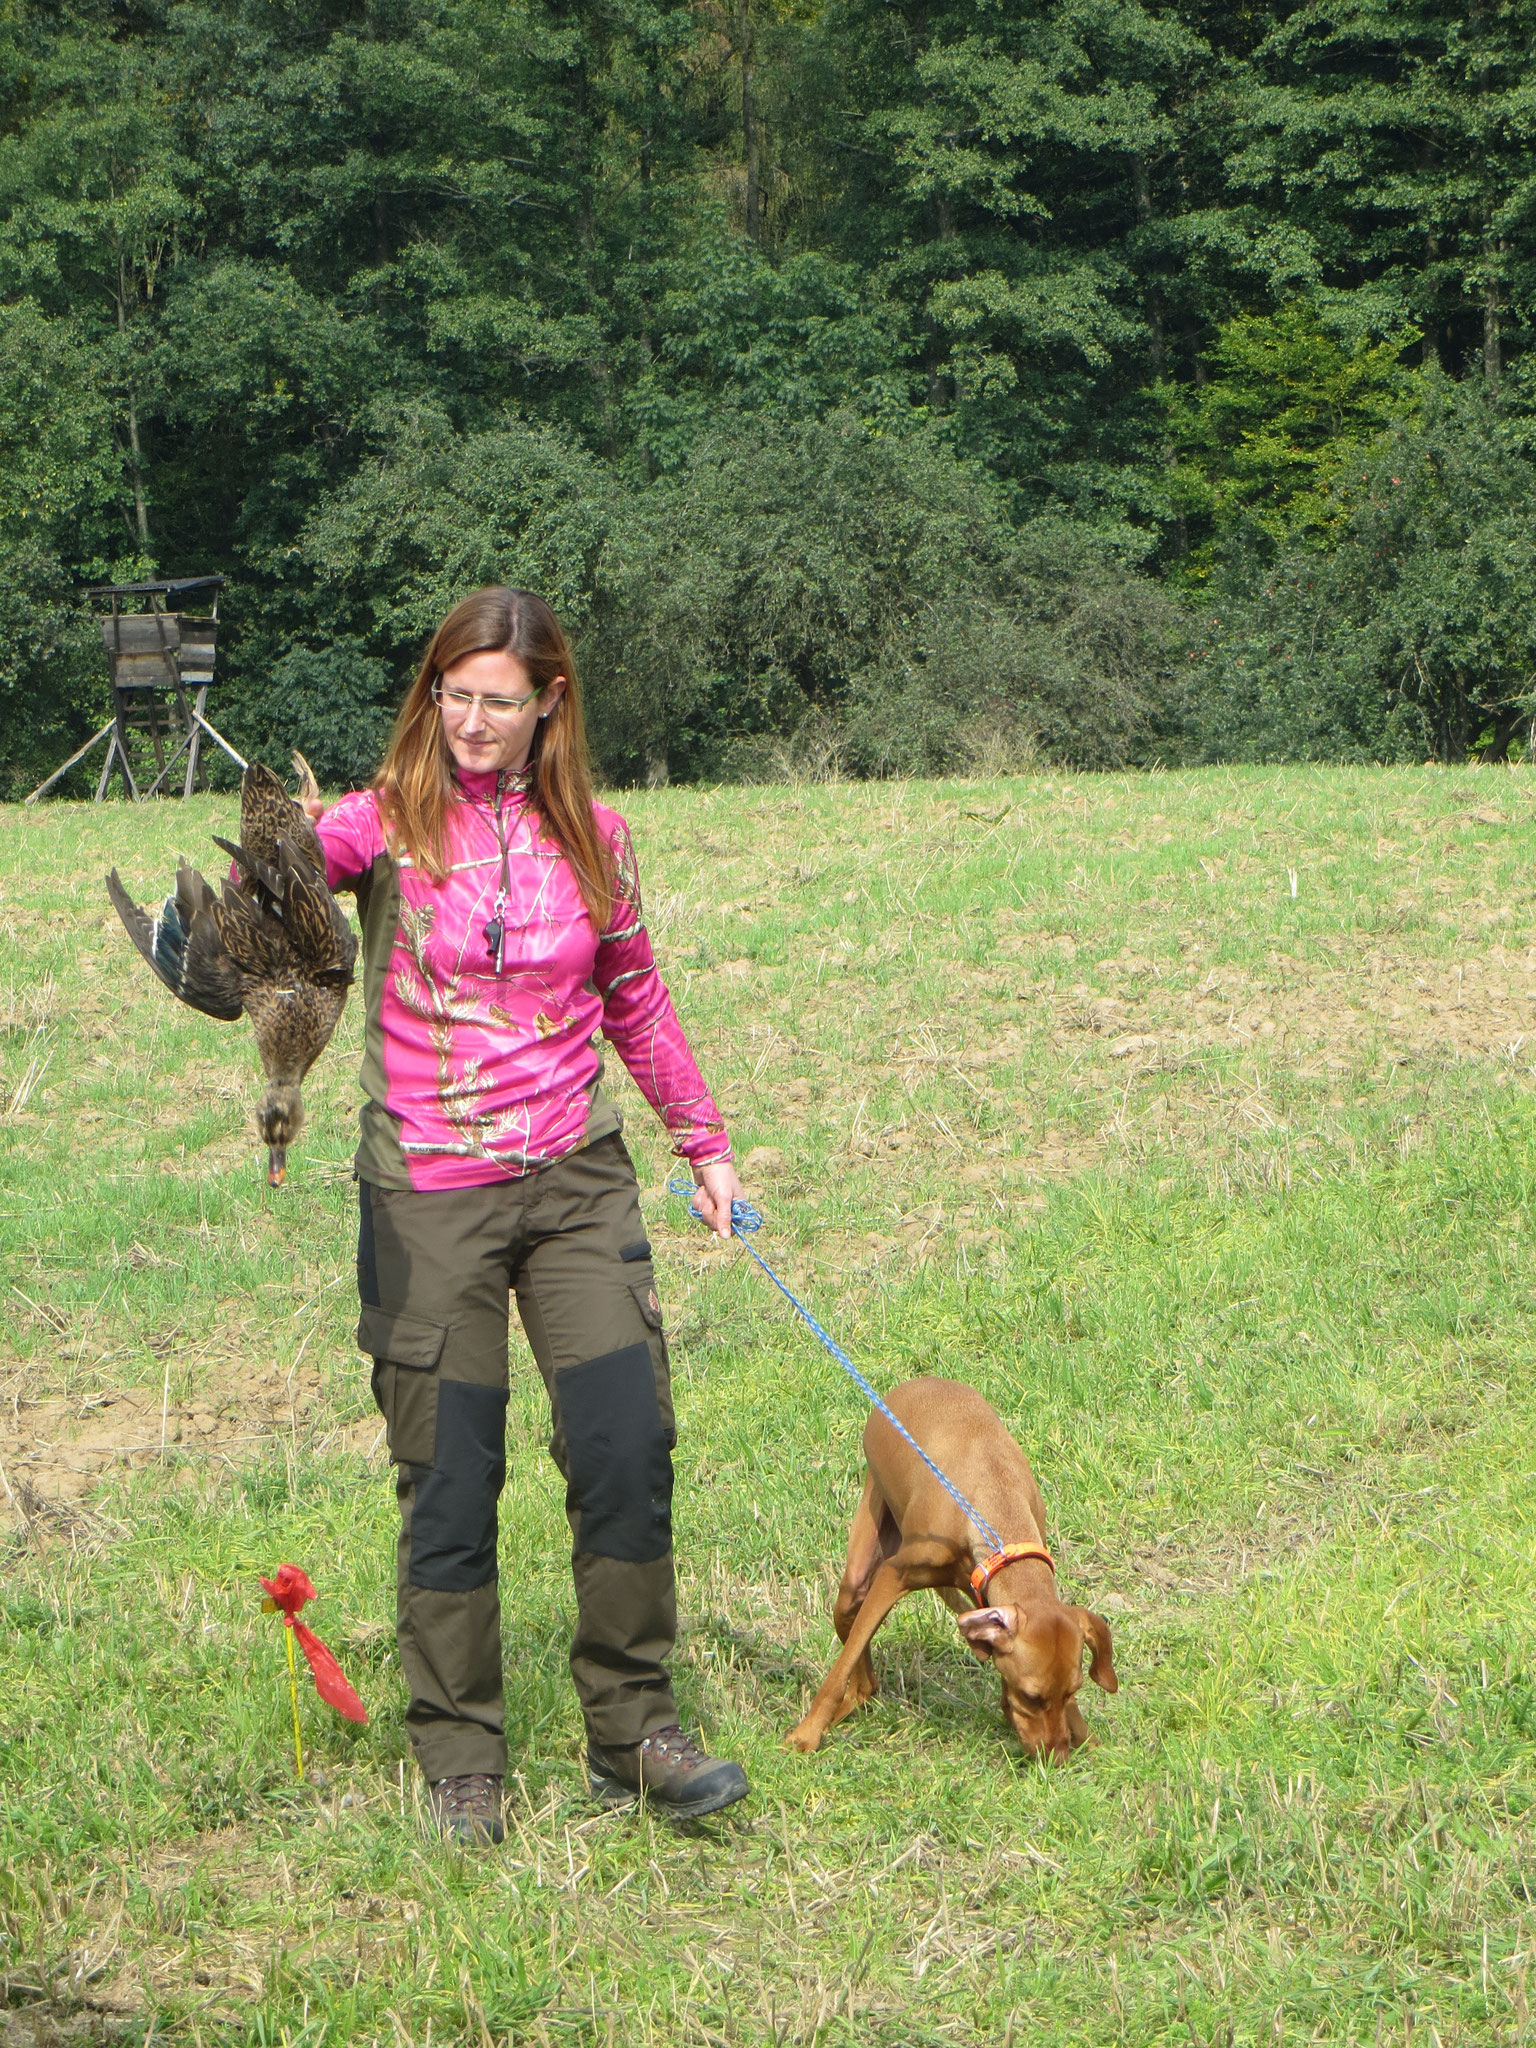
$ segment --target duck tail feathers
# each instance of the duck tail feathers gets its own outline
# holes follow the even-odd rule
[[[110,899],[128,933],[143,956],[164,980],[165,976],[156,958],[155,927],[157,922],[130,897],[115,867],[106,878],[106,888]]]

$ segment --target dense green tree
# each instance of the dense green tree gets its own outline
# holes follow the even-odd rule
[[[1449,528],[1427,483],[1414,503],[1415,591],[1443,591],[1414,657],[1466,702],[1411,697],[1399,653],[1355,661],[1347,688],[1303,716],[1272,666],[1273,718],[1234,681],[1271,585],[1304,613],[1316,580],[1360,564],[1381,436],[1419,434],[1422,392],[1439,377],[1487,386],[1492,434],[1516,432],[1533,287],[1528,154],[1536,0],[1220,6],[1189,0],[314,0],[15,0],[0,23],[0,544],[0,774],[11,791],[88,732],[103,692],[77,592],[103,575],[225,573],[218,719],[252,748],[302,741],[335,776],[364,773],[424,631],[469,580],[511,574],[546,586],[578,627],[611,772],[712,772],[812,717],[872,773],[963,759],[962,716],[1084,762],[1165,746],[1170,611],[1156,578],[1184,593],[1210,714],[1180,713],[1201,750],[1284,729],[1308,748],[1384,746],[1417,717],[1415,744],[1498,746],[1517,715],[1519,650],[1476,612],[1521,544],[1467,498]]]
[[[95,377],[110,396],[113,428],[126,453],[133,516],[124,515],[129,547],[142,557],[151,552],[146,426],[159,401],[165,371],[155,318],[169,276],[197,231],[200,206],[188,132],[193,109],[178,95],[175,59],[155,38],[115,36],[89,15],[81,27],[48,38],[35,34],[10,51],[13,92],[26,103],[26,119],[13,121],[0,143],[0,295],[13,302],[24,295],[74,325],[81,344],[93,350]]]
[[[993,480],[932,437],[873,434],[853,415],[789,427],[757,420],[729,426],[698,446],[684,472],[648,493],[615,522],[600,567],[600,616],[590,668],[600,745],[615,769],[654,774],[721,764],[728,741],[795,728],[809,712],[835,717],[901,645],[918,655],[923,617],[955,591],[978,587],[1010,537],[1001,494]],[[934,674],[935,690],[953,688],[955,676]]]
[[[1458,371],[1473,365],[1496,388],[1508,354],[1529,325],[1536,286],[1531,158],[1536,7],[1531,0],[1477,0],[1471,7],[1432,0],[1309,0],[1278,11],[1242,80],[1230,174],[1233,187],[1305,231],[1315,248],[1319,279],[1339,318],[1359,333],[1386,334],[1410,325],[1422,335],[1424,361]]]
[[[459,434],[444,413],[422,401],[400,415],[391,406],[379,423],[376,444],[344,487],[324,499],[302,534],[302,556],[315,575],[313,604],[325,631],[357,634],[370,643],[406,657],[465,590],[496,579],[540,590],[577,631],[588,613],[594,561],[605,537],[613,496],[608,470],[566,429],[528,424],[513,415],[477,431]]]
[[[1174,220],[1189,208],[1189,102],[1198,100],[1212,52],[1174,11],[1109,0],[1003,8],[988,1],[832,0],[815,32],[823,83],[817,113],[830,157],[825,230],[857,256],[906,316],[916,345],[914,401],[946,420],[960,445],[1015,481],[1032,504],[1066,501],[1114,517],[1147,516],[1161,507],[1159,410],[1150,387],[1200,314],[1185,302]]]
[[[1203,538],[1185,572],[1200,579],[1231,546],[1261,535],[1278,544],[1299,537],[1317,546],[1333,543],[1348,514],[1360,468],[1381,433],[1417,410],[1419,380],[1403,366],[1401,339],[1374,342],[1362,335],[1347,343],[1325,330],[1307,304],[1292,304],[1275,315],[1243,314],[1223,324],[1205,358],[1210,374],[1200,383],[1167,386],[1171,432],[1179,458],[1174,499],[1191,530]]]
[[[106,693],[99,634],[81,599],[77,579],[103,576],[123,538],[119,518],[125,495],[124,464],[116,441],[113,396],[93,378],[94,359],[75,321],[49,318],[34,300],[0,305],[0,503],[0,749],[18,794],[35,784],[105,716]]]

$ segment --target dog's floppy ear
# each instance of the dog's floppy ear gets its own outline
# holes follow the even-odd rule
[[[1090,1654],[1089,1677],[1109,1694],[1118,1691],[1118,1681],[1113,1664],[1111,1635],[1107,1622],[1099,1615],[1081,1607],[1073,1607],[1071,1611],[1083,1634],[1084,1643]]]
[[[1019,1623],[1018,1610],[1012,1606],[982,1608],[959,1615],[958,1626],[964,1640],[981,1659],[1012,1646]]]

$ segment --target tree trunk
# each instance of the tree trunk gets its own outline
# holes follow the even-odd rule
[[[1149,282],[1146,295],[1146,317],[1149,334],[1150,357],[1154,377],[1161,380],[1166,370],[1166,342],[1161,293],[1156,284]],[[1152,217],[1149,173],[1145,157],[1138,152],[1131,159],[1134,200],[1138,225],[1146,226]]]
[[[1440,324],[1431,303],[1425,321],[1422,345],[1422,366],[1439,368],[1441,364]],[[1440,239],[1431,228],[1426,228],[1424,242],[1424,271],[1431,280],[1440,260]],[[1419,170],[1427,178],[1438,163],[1438,154],[1433,143],[1426,139],[1422,142],[1419,157]],[[1438,289],[1431,283],[1431,290]]]
[[[1441,368],[1441,356],[1439,324],[1432,307],[1425,321],[1422,343],[1422,367]],[[1425,271],[1432,273],[1438,263],[1440,252],[1438,238],[1432,234],[1427,234],[1425,240]]]
[[[143,460],[135,400],[130,392],[127,405],[127,424],[132,470],[131,478],[137,534],[140,545],[147,555],[150,544],[146,501],[143,484]],[[120,239],[117,248],[118,270],[118,287],[116,295],[117,324],[120,336],[126,340],[128,280],[126,262]]]
[[[1502,763],[1508,759],[1510,747],[1526,722],[1526,714],[1521,708],[1502,710],[1495,714],[1493,738],[1479,751],[1479,760],[1491,766]]]
[[[1490,268],[1484,289],[1483,316],[1483,364],[1486,386],[1495,396],[1500,390],[1502,378],[1501,292],[1498,274]],[[1490,244],[1488,254],[1491,264],[1494,252]]]
[[[1446,729],[1447,735],[1446,758],[1457,765],[1463,763],[1467,758],[1470,738],[1467,695],[1463,677],[1459,672],[1454,672],[1451,701],[1447,709]]]
[[[741,73],[741,125],[746,184],[746,233],[755,245],[761,238],[761,143],[755,96],[755,33],[750,0],[737,0],[736,13],[737,46]]]
[[[1154,379],[1161,383],[1167,370],[1167,344],[1162,295],[1156,283],[1149,281],[1146,289],[1145,312],[1149,341],[1149,358]],[[1134,200],[1138,225],[1145,227],[1153,217],[1149,173],[1145,157],[1138,151],[1131,159]],[[1185,512],[1181,509],[1175,513],[1172,547],[1175,557],[1181,560],[1188,555],[1188,524]],[[1171,474],[1177,465],[1177,449],[1171,438],[1165,438],[1160,452],[1164,466]]]
[[[572,113],[569,156],[576,186],[575,227],[588,293],[595,308],[606,304],[606,281],[603,276],[593,193],[595,176],[590,118],[589,63],[584,50],[571,81]],[[620,442],[613,373],[607,338],[600,339],[587,364],[601,416],[603,453],[612,461],[618,457]]]
[[[128,429],[133,471],[132,480],[136,527],[139,541],[147,554],[150,544],[146,500],[143,486],[142,453],[135,405],[130,401],[127,414]]]

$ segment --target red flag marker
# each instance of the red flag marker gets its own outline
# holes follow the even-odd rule
[[[267,1610],[284,1614],[294,1724],[296,1765],[299,1776],[303,1772],[293,1648],[295,1636],[311,1670],[315,1686],[321,1698],[352,1722],[366,1723],[368,1716],[360,1698],[345,1677],[329,1648],[297,1617],[304,1604],[319,1596],[304,1570],[292,1564],[282,1564],[273,1579],[259,1579],[267,1597],[263,1604]]]

